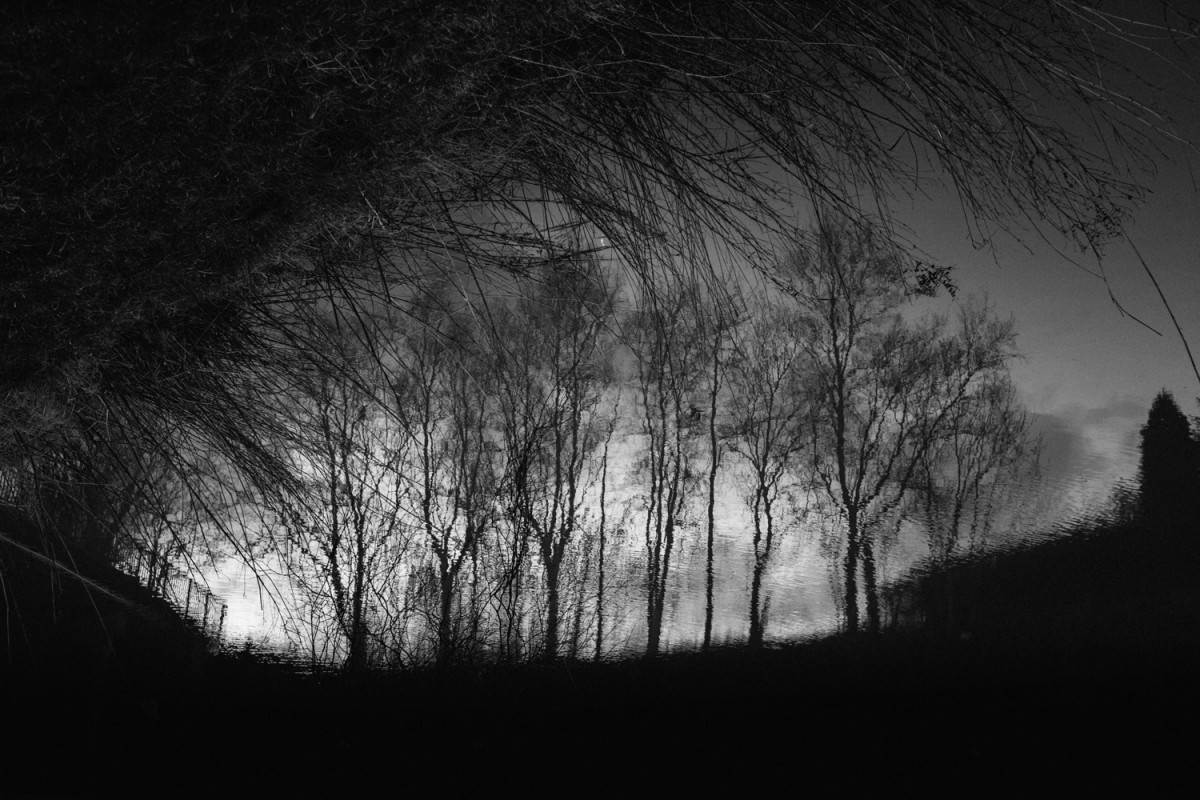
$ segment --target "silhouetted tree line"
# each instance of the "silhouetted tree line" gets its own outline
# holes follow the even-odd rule
[[[711,300],[695,282],[634,297],[615,281],[616,262],[580,246],[577,233],[551,243],[521,277],[486,283],[468,271],[445,274],[434,287],[383,303],[378,283],[331,285],[320,303],[284,298],[261,310],[260,325],[279,343],[280,367],[265,375],[278,441],[262,443],[290,473],[272,485],[239,483],[236,471],[216,469],[180,482],[171,471],[130,474],[128,521],[111,523],[121,535],[176,547],[175,563],[186,563],[206,541],[234,539],[242,557],[273,582],[289,636],[314,663],[338,663],[348,668],[607,656],[644,637],[646,654],[659,653],[701,528],[699,505],[708,478],[708,536],[716,533],[711,508],[717,494],[742,495],[749,515],[749,643],[761,647],[769,616],[768,572],[782,537],[800,532],[811,514],[820,514],[838,533],[829,554],[840,562],[840,596],[848,630],[880,626],[878,553],[887,545],[886,525],[914,512],[908,496],[939,491],[949,480],[980,482],[995,465],[965,467],[945,455],[955,437],[990,442],[1000,462],[1017,458],[1023,429],[998,426],[992,413],[1012,355],[1013,328],[976,303],[963,305],[956,323],[934,315],[911,323],[900,313],[911,298],[931,291],[917,266],[866,225],[828,221],[778,259],[770,298],[715,326]],[[642,603],[644,624],[630,624],[631,597]],[[706,580],[713,580],[711,548],[706,548]],[[80,518],[95,525],[103,516],[95,509]],[[69,532],[64,516],[49,527]]]
[[[784,507],[816,486],[832,519],[847,628],[879,628],[879,562],[890,525],[923,497],[929,510],[945,507],[944,479],[979,466],[951,466],[954,435],[973,442],[972,414],[1005,413],[1004,370],[1013,330],[977,307],[957,319],[904,323],[897,304],[945,277],[897,239],[885,198],[937,167],[957,193],[979,242],[1019,217],[1088,249],[1118,235],[1140,187],[1097,152],[1153,153],[1156,118],[1109,74],[1122,69],[1101,45],[1125,36],[1085,3],[1047,3],[1016,12],[972,0],[895,2],[867,13],[847,4],[761,1],[729,7],[707,0],[472,3],[204,2],[187,6],[162,1],[73,7],[15,4],[0,13],[6,155],[0,237],[0,472],[41,553],[90,551],[109,558],[121,536],[157,542],[195,572],[231,556],[301,588],[286,618],[313,658],[357,665],[480,657],[512,659],[609,648],[607,599],[623,582],[641,585],[650,650],[659,646],[704,477],[712,491],[725,449],[754,472],[750,629],[757,642],[769,611],[761,583],[777,550]],[[608,474],[624,441],[637,441],[637,479],[622,485]],[[774,354],[749,326],[779,323],[801,346]],[[1013,87],[1051,94],[1069,121],[1049,123]],[[794,236],[794,200],[820,210],[815,232]],[[873,224],[855,202],[864,186],[881,202]],[[1084,124],[1107,148],[1082,147],[1073,122]],[[595,268],[601,238],[615,267]],[[722,372],[760,364],[766,377]],[[939,542],[958,536],[953,510]],[[559,234],[559,218],[587,237]],[[618,541],[637,536],[636,559]],[[764,278],[765,296],[741,290]]]
[[[935,526],[929,508],[949,496],[961,507],[1025,456],[1028,432],[1006,375],[1015,330],[977,303],[963,305],[957,322],[936,315],[911,323],[900,313],[911,297],[932,292],[920,269],[867,227],[830,222],[812,232],[819,257],[809,258],[804,238],[778,262],[774,298],[720,324],[696,284],[623,300],[609,261],[566,248],[503,287],[471,288],[459,278],[410,306],[375,310],[343,314],[336,342],[355,341],[340,380],[314,364],[323,386],[341,380],[358,387],[348,404],[342,388],[332,423],[327,400],[298,397],[299,428],[321,433],[298,469],[320,475],[302,513],[282,525],[308,558],[284,564],[294,585],[303,585],[307,619],[330,621],[306,630],[335,658],[402,664],[486,658],[515,659],[604,654],[606,622],[634,596],[643,602],[645,652],[657,655],[680,592],[679,571],[703,526],[699,509],[707,476],[709,529],[717,481],[745,497],[750,519],[749,642],[762,645],[769,606],[765,579],[780,539],[819,512],[840,532],[834,555],[843,560],[841,596],[848,630],[860,629],[859,605],[866,603],[866,630],[880,630],[878,551],[888,545],[886,529],[903,517],[929,520],[943,553],[953,549],[957,518]],[[625,592],[613,591],[613,561],[623,561]],[[630,452],[614,475],[611,444]],[[972,447],[989,457],[967,463],[961,454]],[[607,529],[608,515],[624,519],[617,532]]]

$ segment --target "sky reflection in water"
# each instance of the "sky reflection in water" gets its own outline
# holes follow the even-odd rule
[[[1012,487],[1011,498],[998,506],[982,544],[988,550],[1007,547],[1034,539],[1056,537],[1073,521],[1103,513],[1119,480],[1133,480],[1138,465],[1137,424],[1127,419],[1097,419],[1082,413],[1076,416],[1033,415],[1034,432],[1043,436],[1043,454],[1039,470],[1025,486]],[[830,547],[840,539],[815,513],[802,523],[788,521],[763,585],[768,599],[766,642],[783,642],[837,631],[839,620]],[[749,514],[734,491],[728,489],[717,504],[716,575],[713,641],[739,643],[747,636],[752,558]],[[224,629],[226,646],[237,649],[249,640],[257,646],[286,649],[288,638],[283,620],[269,597],[259,592],[254,573],[239,562],[228,561],[207,576],[211,590],[229,605]],[[692,649],[702,641],[705,609],[704,530],[700,512],[692,515],[697,524],[687,529],[679,542],[675,564],[674,599],[668,608],[664,642],[668,649]],[[644,645],[644,600],[636,590],[624,590],[605,612],[616,625],[606,638],[611,655],[637,654]],[[881,556],[885,583],[921,566],[929,552],[919,523],[903,523],[891,547]],[[626,564],[625,576],[636,586],[639,533],[636,513],[629,524],[623,553],[612,552],[610,565]],[[287,581],[274,577],[275,592],[286,597]],[[590,657],[593,651],[582,645],[580,657]]]

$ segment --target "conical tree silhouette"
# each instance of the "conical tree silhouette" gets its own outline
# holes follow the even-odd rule
[[[1163,389],[1156,397],[1151,406],[1147,423],[1141,428],[1141,461],[1140,465],[1141,509],[1144,517],[1156,523],[1178,523],[1190,520],[1195,526],[1195,517],[1191,514],[1197,507],[1196,495],[1200,489],[1197,477],[1197,442],[1192,438],[1189,422],[1176,403],[1171,393]]]

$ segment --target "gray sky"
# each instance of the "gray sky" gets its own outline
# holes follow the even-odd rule
[[[941,262],[955,265],[960,295],[988,293],[1001,315],[1015,315],[1025,360],[1013,370],[1028,408],[1039,415],[1039,424],[1054,431],[1056,446],[1069,447],[1077,469],[1088,471],[1093,485],[1102,471],[1131,477],[1136,469],[1137,434],[1159,389],[1169,389],[1186,415],[1200,414],[1200,385],[1177,330],[1142,262],[1152,271],[1197,359],[1200,355],[1200,164],[1194,142],[1200,142],[1200,84],[1186,72],[1200,70],[1200,42],[1185,43],[1186,50],[1147,29],[1147,35],[1113,55],[1132,66],[1133,73],[1157,86],[1153,98],[1168,115],[1166,121],[1183,141],[1167,145],[1157,172],[1141,179],[1151,192],[1128,225],[1128,240],[1107,245],[1102,260],[1091,254],[1057,252],[1034,234],[998,239],[992,252],[971,247],[958,205],[949,195],[916,200],[898,212],[912,228],[915,240]],[[1153,2],[1122,0],[1104,7],[1132,18],[1154,21]],[[1145,325],[1123,314],[1110,297],[1109,290],[1122,307]]]

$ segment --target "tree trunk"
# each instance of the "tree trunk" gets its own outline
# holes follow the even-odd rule
[[[877,572],[874,548],[874,544],[870,535],[862,535],[861,540],[864,590],[866,599],[867,631],[874,636],[880,632],[881,627]]]
[[[716,426],[717,405],[719,386],[720,346],[723,333],[719,328],[713,344],[713,367],[710,393],[709,434],[711,459],[708,481],[706,556],[706,601],[703,651],[710,650],[714,610],[714,582],[715,486],[720,457]]]
[[[651,596],[648,603],[647,638],[646,657],[651,660],[658,655],[660,642],[662,613],[657,609],[658,599],[658,591],[657,586],[651,586]]]
[[[672,552],[674,536],[673,532],[674,522],[673,518],[668,520],[665,535],[665,540],[660,568],[657,574],[657,584],[654,590],[654,596],[653,610],[654,616],[652,628],[653,638],[653,646],[648,648],[648,657],[654,657],[658,655],[661,645],[661,637],[665,608],[665,600],[667,595],[670,560]]]
[[[761,590],[763,574],[765,570],[765,560],[756,557],[752,578],[750,609],[749,647],[753,650],[761,648],[764,636],[764,629],[761,610]]]
[[[752,543],[754,562],[752,578],[749,621],[750,625],[748,644],[751,650],[761,648],[763,637],[763,628],[760,608],[762,579],[766,563],[767,553],[763,553],[763,539],[761,503],[762,491],[760,485],[755,498],[753,512],[753,538]]]
[[[661,636],[665,607],[670,558],[673,541],[672,523],[668,522],[660,558],[656,555],[656,562],[650,589],[650,595],[648,605],[647,646],[646,657],[651,658],[658,656],[661,646]]]
[[[606,500],[607,466],[607,443],[606,441],[601,481],[599,538],[599,546],[597,570],[596,627],[594,660],[599,661],[602,656],[605,619],[604,618],[605,568],[606,539],[607,537],[605,504]]]
[[[569,645],[569,658],[576,661],[579,656],[579,645],[582,628],[583,613],[585,602],[585,595],[591,569],[591,556],[590,547],[585,546],[583,553],[583,572],[581,578],[576,583],[576,591],[572,626]]]
[[[552,663],[557,659],[559,647],[559,624],[560,602],[559,577],[560,563],[547,563],[546,568],[547,596],[547,612],[545,638],[543,658],[547,663]]]
[[[846,631],[851,634],[857,633],[859,626],[858,591],[857,575],[859,558],[859,535],[856,514],[852,508],[848,517],[848,527],[845,575],[845,597]]]
[[[441,577],[437,651],[436,659],[439,667],[445,667],[451,661],[453,646],[453,636],[451,620],[453,597],[453,576],[444,573]]]

